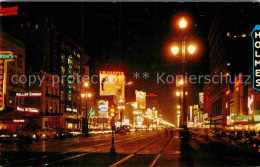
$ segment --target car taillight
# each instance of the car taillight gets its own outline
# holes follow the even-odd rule
[[[254,142],[253,147],[257,147],[257,146]]]

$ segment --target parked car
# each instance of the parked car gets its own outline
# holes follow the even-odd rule
[[[45,140],[56,138],[54,137],[57,136],[58,133],[57,130],[53,129],[40,129],[37,133],[40,137],[40,139]]]
[[[12,131],[5,129],[4,130],[0,130],[0,141],[8,141],[12,139],[12,133],[13,135]]]
[[[32,130],[24,129],[16,129],[16,130],[12,135],[12,139],[16,141],[23,142],[29,142],[29,143],[33,141],[33,135],[31,131]]]

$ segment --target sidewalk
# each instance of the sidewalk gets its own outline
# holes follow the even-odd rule
[[[155,163],[155,166],[219,166],[213,164],[215,163],[210,161],[208,153],[203,151],[199,150],[195,142],[191,140],[190,143],[190,149],[184,149],[186,150],[181,149],[181,142],[179,138],[172,138],[166,148],[162,151],[160,159]]]

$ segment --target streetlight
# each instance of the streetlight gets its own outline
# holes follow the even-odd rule
[[[89,121],[88,106],[88,99],[92,97],[92,94],[90,93],[84,93],[86,94],[82,93],[81,96],[81,97],[86,99],[86,129],[84,133],[85,133],[85,137],[89,137],[89,126],[88,123],[89,125]]]
[[[182,72],[183,78],[184,78],[186,71],[186,52],[187,50],[189,54],[194,54],[196,51],[196,46],[193,44],[186,46],[186,36],[182,36],[181,38],[181,42],[182,44],[181,49],[176,45],[175,45],[171,47],[171,51],[173,55],[177,55],[180,49],[181,51],[182,59],[181,64],[182,62]],[[176,95],[179,96],[181,95],[181,106],[180,123],[180,127],[185,127],[187,124],[187,94],[188,94],[186,90],[187,88],[187,83],[182,80],[178,82],[178,85],[182,86],[182,92],[176,92]],[[186,18],[185,17],[181,17],[178,23],[179,27],[181,30],[185,30],[187,27],[188,23]],[[183,35],[185,35],[184,33]]]
[[[177,46],[173,46],[171,49],[171,52],[175,55],[177,55],[178,51],[179,53],[179,48]]]
[[[85,87],[88,87],[89,85],[88,81],[87,83],[86,81],[84,84]]]
[[[195,45],[189,45],[188,47],[188,51],[191,55],[192,54],[196,51],[196,49]]]
[[[185,29],[187,26],[187,22],[185,18],[183,17],[182,17],[179,23],[179,27],[182,29]]]

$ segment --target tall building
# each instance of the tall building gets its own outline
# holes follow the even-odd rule
[[[28,75],[32,74],[36,72],[45,72],[51,75],[59,76],[59,107],[58,107],[63,116],[65,120],[64,128],[73,129],[78,129],[80,122],[79,115],[81,115],[81,102],[80,98],[81,86],[81,79],[82,69],[86,64],[89,59],[89,57],[81,47],[71,40],[63,33],[59,32],[48,19],[41,22],[40,21],[36,22],[23,22],[18,25],[16,24],[15,28],[9,28],[5,27],[9,32],[25,43],[26,47],[26,74]],[[48,89],[52,89],[51,87]]]
[[[231,93],[235,96],[234,89],[235,79],[240,73],[244,74],[248,74],[248,68],[251,64],[251,32],[254,26],[254,16],[252,14],[250,6],[241,6],[241,8],[232,8],[232,5],[228,5],[218,10],[213,21],[210,32],[208,36],[209,45],[210,45],[209,63],[210,67],[209,72],[213,82],[213,76],[219,76],[214,78],[215,83],[205,84],[204,87],[204,95],[205,99],[204,108],[204,113],[208,113],[212,127],[219,128],[225,128],[227,121],[227,116],[230,116],[230,103]],[[247,105],[247,96],[240,96],[242,103],[244,111]],[[232,109],[235,114],[241,115],[247,112],[240,113],[232,101]],[[243,87],[248,86],[244,83],[241,83]],[[235,101],[235,105],[239,105]]]
[[[14,108],[18,105],[24,105],[24,100],[15,100],[16,92],[25,92],[26,86],[24,81],[25,73],[25,60],[26,56],[25,51],[25,44],[19,40],[8,34],[1,29],[0,30],[0,107],[0,129],[9,129],[13,130],[22,126],[26,123],[25,113],[19,111]]]

